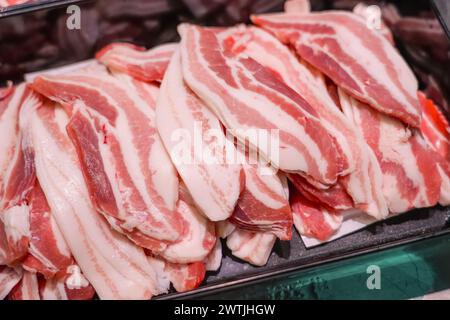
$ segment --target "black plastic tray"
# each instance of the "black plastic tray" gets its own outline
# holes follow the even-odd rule
[[[173,293],[156,298],[161,299],[176,299],[204,297],[211,293],[215,293],[237,286],[247,285],[259,281],[266,280],[273,277],[283,276],[296,271],[355,256],[369,253],[445,234],[450,233],[450,207],[438,207],[419,209],[374,224],[364,229],[336,240],[310,249],[306,249],[297,232],[294,233],[293,238],[290,242],[277,242],[266,266],[262,267],[254,267],[233,257],[223,242],[224,254],[221,267],[218,272],[209,272],[203,285],[198,289],[184,293]]]

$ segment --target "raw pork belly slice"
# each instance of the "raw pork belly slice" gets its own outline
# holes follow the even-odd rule
[[[439,173],[442,180],[439,203],[444,206],[450,205],[450,130],[450,126],[444,115],[442,114],[437,105],[435,105],[433,101],[427,98],[423,93],[419,92],[418,95],[420,101],[423,109],[422,114],[423,114],[421,127],[421,131],[427,143],[434,151]]]
[[[56,223],[44,194],[38,182],[37,181],[30,195],[30,212],[29,217],[30,233],[29,254],[22,263],[23,268],[32,272],[37,272],[48,278],[54,277],[57,273],[66,272],[66,270],[73,262],[70,251]]]
[[[178,178],[169,158],[162,145],[154,123],[154,107],[144,94],[151,92],[142,90],[142,86],[152,86],[141,82],[135,86],[133,81],[129,82],[121,81],[109,75],[102,67],[67,75],[51,76],[42,76],[35,79],[33,85],[35,89],[53,100],[63,103],[71,117],[67,127],[68,134],[76,147],[91,196],[98,211],[103,214],[115,229],[125,234],[139,245],[154,251],[162,251],[167,244],[178,240],[183,230],[182,220],[175,210],[178,188]]]
[[[420,106],[417,100],[416,94],[418,86],[416,78],[406,63],[397,51],[387,39],[377,31],[367,27],[364,19],[352,13],[337,11],[325,11],[320,13],[302,14],[290,14],[284,13],[252,16],[252,20],[255,24],[268,30],[277,36],[282,42],[293,46],[298,55],[320,70],[348,93],[375,108],[379,111],[397,118],[414,127],[419,127],[421,119]]]
[[[234,151],[234,145],[226,139],[219,121],[204,104],[183,82],[180,58],[178,50],[172,58],[166,74],[162,83],[156,111],[156,120],[159,134],[189,192],[196,204],[203,214],[213,221],[225,220],[232,214],[242,188],[241,164],[228,162],[227,153]]]
[[[294,224],[299,233],[303,235],[325,241],[331,237],[341,226],[343,219],[342,214],[319,203],[310,200],[297,190],[293,190],[290,197],[291,207],[293,214]]]
[[[24,125],[29,113],[29,109],[40,103],[39,99],[24,83],[19,86],[3,89],[0,100],[0,131],[2,135],[0,140],[3,150],[0,154],[0,263],[7,264],[24,256],[28,250],[29,234],[29,209],[27,203],[27,198],[34,184],[35,178],[35,172],[33,160],[34,155],[30,145],[30,138],[27,134]]]
[[[216,242],[215,229],[214,223],[210,221],[198,212],[193,201],[190,196],[184,185],[180,189],[180,197],[177,204],[177,211],[184,220],[185,228],[184,232],[181,237],[181,240],[176,243],[168,245],[164,252],[160,253],[161,256],[168,261],[181,264],[196,262],[205,260],[213,248]]]
[[[227,237],[227,247],[231,250],[233,255],[255,266],[262,266],[266,264],[276,240],[276,236],[270,233],[254,232],[244,230],[237,228]]]
[[[292,236],[292,224],[293,226],[292,214],[289,205],[289,196],[285,191],[282,181],[275,170],[271,167],[259,162],[249,154],[247,156],[243,156],[246,161],[242,161],[245,174],[245,187],[240,197],[237,205],[230,221],[237,226],[242,229],[255,232],[263,232],[272,233],[282,240],[290,240]]]
[[[420,133],[414,129],[410,129],[398,120],[380,113],[369,106],[350,97],[343,90],[339,90],[342,108],[344,113],[354,124],[360,130],[366,141],[375,154],[383,173],[383,185],[382,190],[391,212],[396,213],[404,212],[414,208],[427,207],[435,205],[439,199],[441,180],[433,153],[424,140]]]
[[[4,266],[0,266],[0,300],[3,300],[19,282],[21,280],[22,276],[22,270],[18,268],[11,268]]]
[[[227,128],[243,143],[248,142],[252,148],[258,148],[259,154],[275,167],[286,171],[299,172],[322,184],[327,185],[335,183],[342,169],[342,161],[336,142],[322,125],[315,110],[300,96],[286,85],[272,72],[251,58],[238,57],[218,40],[218,35],[223,29],[206,28],[183,24],[178,28],[182,38],[180,46],[182,61],[183,76],[188,85],[210,108]],[[256,129],[263,130],[271,139],[262,144],[258,141],[258,134],[246,134],[250,130]],[[273,134],[273,130],[278,134],[279,140],[277,145]]]
[[[66,127],[69,120],[63,108],[57,105],[47,104],[32,112],[30,128],[32,133],[37,176],[45,195],[52,213],[59,228],[82,272],[95,289],[101,299],[149,299],[152,295],[166,292],[168,288],[163,286],[158,282],[156,273],[149,263],[142,249],[138,247],[121,235],[113,230],[96,211],[92,205],[82,172],[80,163],[75,150],[66,132]]]
[[[29,272],[24,270],[22,278],[18,284],[13,288],[8,297],[11,300],[40,300],[39,288],[38,279],[36,273]]]
[[[171,57],[177,46],[177,44],[173,43],[161,45],[148,50],[144,48],[127,43],[113,43],[100,50],[96,55],[96,59],[105,65],[110,69],[126,73],[139,80],[147,82],[161,82],[163,78]]]
[[[379,218],[387,217],[388,211],[381,190],[381,171],[376,161],[370,154],[370,150],[359,132],[343,115],[329,93],[323,75],[312,67],[298,60],[296,56],[284,45],[274,37],[266,32],[255,27],[240,27],[236,28],[230,28],[223,32],[224,41],[233,42],[234,53],[247,55],[274,72],[288,85],[303,97],[317,112],[323,124],[338,143],[349,169],[341,174],[349,173],[345,177],[341,177],[340,182],[334,187],[324,190],[320,190],[306,182],[302,184],[318,197],[327,198],[325,203],[336,209],[343,209],[355,206],[373,216]],[[296,179],[291,173],[291,180],[298,182],[296,187],[302,179],[299,175]]]

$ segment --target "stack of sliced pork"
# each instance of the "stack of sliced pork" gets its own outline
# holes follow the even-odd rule
[[[113,44],[98,52],[96,62],[69,72],[43,73],[31,82],[5,88],[0,90],[0,299],[91,299],[96,294],[103,299],[147,299],[170,290],[185,291],[199,287],[207,271],[218,270],[222,258],[221,238],[236,257],[257,266],[266,264],[276,239],[291,240],[293,224],[302,235],[325,241],[338,231],[347,211],[356,209],[379,220],[415,208],[450,204],[450,135],[447,122],[433,102],[419,93],[416,79],[391,42],[389,34],[368,27],[363,18],[353,13],[341,12],[308,13],[303,6],[289,3],[288,12],[253,17],[254,26],[238,26],[230,28],[209,28],[186,24],[178,26],[182,41],[147,50],[128,44]],[[248,132],[270,132],[270,143],[261,143],[262,137]]]

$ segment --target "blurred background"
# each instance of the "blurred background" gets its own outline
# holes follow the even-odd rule
[[[192,22],[207,25],[217,25],[224,26],[249,22],[250,14],[257,13],[283,11],[284,0],[109,0],[72,1],[42,0],[29,1],[19,0],[0,0],[0,42],[0,85],[4,85],[7,80],[21,81],[25,73],[54,67],[92,58],[95,52],[107,44],[116,41],[131,42],[148,48],[159,44],[178,40],[176,26],[181,22]],[[311,0],[311,6],[314,11],[332,9],[352,10],[358,3],[363,2],[369,5],[375,4],[380,7],[385,24],[392,30],[397,46],[413,68],[421,82],[421,88],[445,110],[450,112],[447,100],[450,90],[450,43],[434,14],[428,0],[398,1]],[[66,23],[70,15],[67,11],[68,5],[76,4],[81,9],[80,29],[68,29]]]

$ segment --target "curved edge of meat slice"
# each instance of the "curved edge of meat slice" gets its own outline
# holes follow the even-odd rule
[[[252,232],[236,228],[227,238],[226,244],[234,256],[251,264],[257,266],[264,266],[267,262],[269,258],[276,240],[276,236],[270,233]]]
[[[332,237],[339,229],[342,224],[343,218],[342,214],[323,205],[310,200],[297,190],[293,190],[291,193],[290,201],[294,219],[294,224],[298,232],[302,235],[309,237],[315,238],[321,241],[325,241]]]
[[[193,202],[184,186],[182,186],[180,192],[180,197],[177,206],[177,210],[182,218],[185,222],[185,232],[181,235],[181,239],[176,243],[168,245],[166,249],[160,254],[163,258],[169,262],[183,264],[204,261],[213,249],[216,243],[215,228],[214,223],[210,221],[198,212]]]
[[[172,43],[157,46],[149,50],[129,43],[112,43],[101,49],[96,55],[96,59],[109,68],[113,70],[124,72],[139,80],[147,82],[161,82],[163,78],[171,57],[178,44]]]

